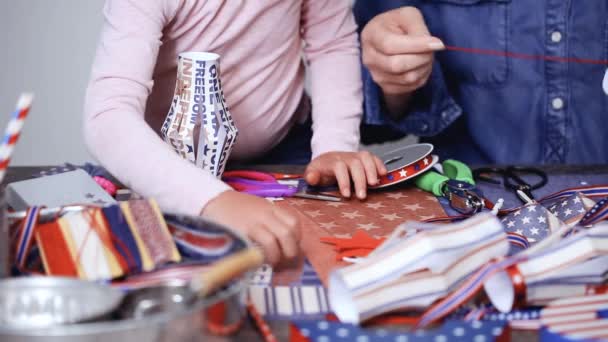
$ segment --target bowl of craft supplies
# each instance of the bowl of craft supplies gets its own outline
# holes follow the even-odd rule
[[[263,263],[263,255],[247,239],[233,230],[202,218],[161,213],[153,201],[137,200],[104,207],[77,206],[53,209],[35,209],[9,214],[11,237],[10,260],[13,276],[0,280],[0,341],[174,341],[211,340],[238,330],[245,316],[245,296],[249,276]]]

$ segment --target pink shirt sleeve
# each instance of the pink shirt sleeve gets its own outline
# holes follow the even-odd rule
[[[359,127],[362,114],[362,83],[360,74],[359,49],[356,28],[350,0],[303,0],[302,17],[302,36],[305,43],[304,54],[309,65],[310,79],[310,89],[312,101],[313,135],[311,144],[314,157],[329,151],[357,151],[359,144]]]
[[[104,10],[105,21],[92,72],[91,80],[86,94],[84,132],[87,145],[94,157],[124,184],[143,196],[155,198],[163,210],[197,215],[210,199],[229,189],[227,185],[177,155],[144,120],[144,115],[147,98],[151,91],[153,83],[152,77],[161,41],[163,28],[172,18],[179,4],[179,0],[107,0]]]

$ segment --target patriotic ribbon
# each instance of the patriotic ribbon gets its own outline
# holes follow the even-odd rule
[[[580,225],[585,226],[592,225],[608,218],[608,198],[605,198],[596,203],[584,216],[580,222]]]
[[[35,206],[28,209],[26,215],[25,219],[20,227],[19,236],[17,243],[15,262],[18,268],[21,269],[24,267],[26,262],[28,253],[32,244],[35,234],[35,230],[39,220],[40,212],[43,207]]]
[[[392,341],[420,342],[456,341],[460,342],[481,341],[491,342],[496,341],[507,341],[510,337],[510,329],[505,322],[479,321],[467,322],[456,320],[450,320],[435,328],[427,330],[418,330],[414,332],[394,331],[383,328],[364,328],[354,325],[323,320],[319,321],[311,321],[295,320],[294,324],[297,328],[296,338],[292,337],[291,342],[326,341],[343,342],[350,341]]]

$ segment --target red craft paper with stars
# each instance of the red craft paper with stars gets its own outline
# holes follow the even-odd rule
[[[382,191],[370,191],[367,200],[361,201],[354,199],[336,202],[289,198],[285,202],[302,213],[303,233],[302,249],[324,283],[328,273],[332,268],[346,264],[336,261],[336,252],[332,246],[321,242],[321,238],[329,236],[344,238],[350,237],[358,230],[363,230],[373,237],[387,237],[399,224],[410,220],[421,221],[446,215],[435,196],[414,187],[409,183]]]

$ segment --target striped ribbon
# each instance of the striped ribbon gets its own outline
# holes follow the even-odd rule
[[[484,283],[492,276],[501,271],[521,261],[523,257],[512,257],[488,263],[480,268],[478,271],[471,276],[457,289],[438,303],[433,306],[422,315],[416,325],[418,329],[423,328],[451,313],[461,305],[473,297],[482,288]]]
[[[608,219],[608,198],[604,198],[596,203],[584,216],[582,220],[580,221],[579,225],[585,226],[592,225],[600,221]]]
[[[604,341],[608,340],[608,295],[604,294],[559,299],[551,303],[541,311],[541,320],[544,326],[540,334],[540,341]]]
[[[34,233],[39,219],[40,213],[43,207],[35,206],[28,209],[26,216],[20,228],[19,237],[17,244],[17,248],[16,253],[15,262],[18,268],[21,269],[25,266],[26,259],[34,237]]]
[[[251,285],[247,291],[252,303],[263,316],[275,319],[287,319],[300,318],[305,319],[320,318],[332,311],[328,300],[327,289],[321,285],[305,285],[283,286],[265,286]]]
[[[12,156],[15,145],[19,138],[26,118],[29,112],[34,95],[25,93],[21,95],[18,101],[15,112],[13,114],[6,128],[5,133],[0,150],[0,183],[4,178]]]

